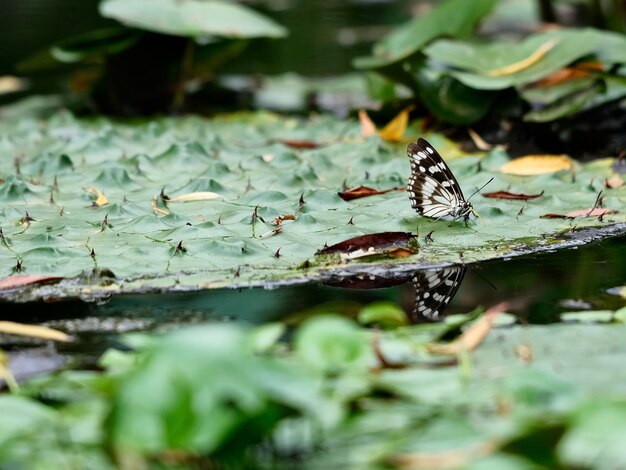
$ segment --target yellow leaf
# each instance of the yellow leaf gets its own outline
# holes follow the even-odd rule
[[[544,43],[534,52],[528,57],[512,64],[496,69],[487,72],[487,75],[494,77],[510,75],[521,71],[533,65],[542,59],[558,42],[557,40],[552,40]]]
[[[411,105],[407,107],[396,116],[379,132],[379,136],[383,139],[387,141],[397,142],[401,140],[408,126],[409,120],[409,112],[415,107]]]
[[[95,187],[90,186],[84,188],[87,192],[96,196],[94,203],[97,206],[103,206],[109,203],[107,198],[102,191]]]
[[[224,199],[224,197],[219,194],[212,192],[195,192],[191,193],[185,194],[172,198],[167,201],[168,203],[181,202],[188,202],[209,200],[218,199]]]
[[[68,335],[60,331],[45,327],[36,325],[30,325],[6,321],[0,321],[0,333],[33,337],[42,339],[66,342],[71,341],[71,337]]]
[[[523,157],[517,158],[503,165],[499,170],[503,173],[524,176],[536,175],[555,172],[573,168],[573,161],[566,155],[528,155]]]
[[[361,135],[366,138],[377,134],[377,129],[375,125],[365,110],[361,109],[358,114],[359,119],[361,127]]]
[[[0,379],[4,380],[8,387],[11,392],[14,393],[18,392],[19,387],[9,367],[9,360],[8,356],[3,352],[5,351],[0,350]]]

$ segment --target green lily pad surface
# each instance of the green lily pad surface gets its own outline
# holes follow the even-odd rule
[[[384,190],[406,185],[410,166],[406,154],[406,142],[389,144],[376,137],[362,138],[358,122],[317,115],[304,119],[264,113],[227,115],[210,119],[195,117],[163,118],[138,122],[116,122],[104,119],[80,119],[64,111],[45,118],[8,110],[0,122],[0,228],[0,278],[16,273],[66,277],[58,284],[36,287],[25,292],[2,290],[1,297],[17,300],[158,290],[179,290],[302,282],[345,271],[411,269],[479,261],[578,243],[602,233],[620,233],[626,229],[626,216],[621,210],[626,199],[626,187],[605,189],[605,179],[611,176],[611,159],[604,159],[560,172],[535,176],[504,175],[497,169],[510,158],[502,151],[467,156],[439,135],[423,134],[446,158],[467,196],[494,177],[486,190],[543,195],[529,201],[489,199],[477,194],[471,200],[482,218],[472,220],[467,228],[463,223],[420,218],[411,207],[404,189],[345,202],[336,194],[344,188],[362,185]],[[409,257],[393,259],[359,259],[344,264],[337,255],[315,256],[321,248],[356,236],[380,232],[417,232],[420,247]],[[598,205],[617,211],[600,217],[542,218],[545,214],[564,214]]]

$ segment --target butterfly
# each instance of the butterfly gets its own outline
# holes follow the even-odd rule
[[[439,154],[426,140],[419,138],[416,143],[410,143],[406,150],[411,162],[411,174],[407,188],[412,206],[420,215],[437,219],[451,217],[453,221],[463,217],[466,226],[471,214],[478,215],[469,202],[465,198],[458,182],[445,162]]]
[[[464,277],[466,270],[465,266],[453,266],[436,270],[431,270],[417,271],[413,278],[413,283],[415,290],[415,304],[411,320],[414,322],[419,322],[425,320],[437,320],[441,318],[443,313],[451,300],[455,295]]]

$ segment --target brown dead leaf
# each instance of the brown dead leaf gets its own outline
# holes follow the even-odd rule
[[[550,173],[573,168],[573,162],[568,156],[563,154],[559,155],[553,155],[547,154],[545,155],[528,155],[514,159],[500,167],[500,171],[503,173],[522,176],[529,176]]]
[[[284,139],[283,139],[278,139],[275,141],[291,148],[298,149],[314,149],[320,147],[320,144],[309,140]]]
[[[184,194],[172,198],[168,198],[167,203],[185,202],[190,202],[210,200],[219,199],[224,199],[224,196],[213,192],[194,192],[192,193]]]
[[[387,141],[393,142],[397,142],[401,140],[408,126],[409,120],[409,113],[414,107],[412,104],[404,109],[397,115],[378,133],[381,138]]]
[[[605,187],[608,189],[615,189],[620,187],[624,185],[624,181],[619,175],[615,174],[609,178],[605,179]]]
[[[587,209],[582,209],[569,212],[565,214],[550,213],[542,215],[541,218],[575,218],[594,217],[598,217],[603,216],[607,214],[616,213],[617,211],[611,209],[605,208],[591,208]]]
[[[63,342],[67,342],[71,341],[71,337],[65,333],[60,331],[45,327],[36,325],[30,325],[6,321],[0,321],[0,333],[7,334],[25,336],[48,340],[51,340]]]
[[[384,194],[393,191],[404,191],[407,187],[397,187],[385,190],[376,190],[376,189],[364,186],[356,186],[348,189],[342,192],[337,193],[343,200],[347,201],[364,197]]]
[[[283,221],[288,220],[295,220],[297,215],[293,214],[284,214],[280,216],[275,218],[274,217],[273,223],[274,225],[278,225],[282,224]]]
[[[26,286],[29,285],[50,284],[55,283],[63,279],[63,277],[56,276],[24,274],[16,274],[0,279],[0,290]]]
[[[557,71],[535,82],[532,86],[537,87],[545,88],[561,84],[569,81],[587,78],[593,74],[593,72],[602,72],[604,68],[603,63],[592,61],[587,62],[583,62]]]
[[[319,255],[324,255],[337,253],[342,254],[357,254],[365,253],[363,256],[378,254],[398,248],[408,247],[408,244],[416,237],[412,234],[407,232],[382,232],[354,237],[324,248],[315,253]]]
[[[530,67],[541,60],[558,42],[557,40],[551,40],[540,45],[538,49],[526,58],[512,64],[493,70],[487,72],[488,76],[496,77],[501,76],[512,75]]]
[[[87,192],[95,196],[96,196],[96,198],[93,202],[94,205],[99,207],[108,204],[108,199],[102,191],[95,187],[91,186],[83,188],[87,191]]]
[[[366,138],[373,136],[377,134],[377,130],[376,126],[371,119],[365,110],[361,109],[358,114],[361,127],[361,135]]]
[[[597,217],[609,214],[615,213],[617,211],[607,208],[593,208],[589,209],[584,209],[572,211],[565,214],[565,216],[569,218],[586,217]]]
[[[513,193],[506,191],[495,191],[497,192],[481,193],[482,197],[501,199],[518,200],[528,200],[540,197],[544,194],[543,190],[540,194],[530,195],[518,193]]]
[[[452,355],[457,355],[464,351],[472,351],[485,339],[491,329],[494,320],[497,315],[506,311],[509,305],[505,302],[501,302],[487,310],[484,315],[465,331],[454,341],[445,344],[435,343],[427,345],[428,351],[435,354]]]

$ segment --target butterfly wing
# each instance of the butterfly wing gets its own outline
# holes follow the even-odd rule
[[[419,138],[417,142],[408,145],[407,152],[411,162],[411,174],[407,188],[412,206],[420,215],[437,218],[449,215],[452,209],[466,203],[460,185],[443,159],[438,153],[425,139]]]
[[[418,271],[413,278],[413,282],[415,289],[415,305],[412,320],[418,322],[423,319],[432,320],[436,320],[440,318],[451,300],[455,295],[460,286],[465,274],[466,268],[462,267],[450,267],[439,270],[432,270]]]

